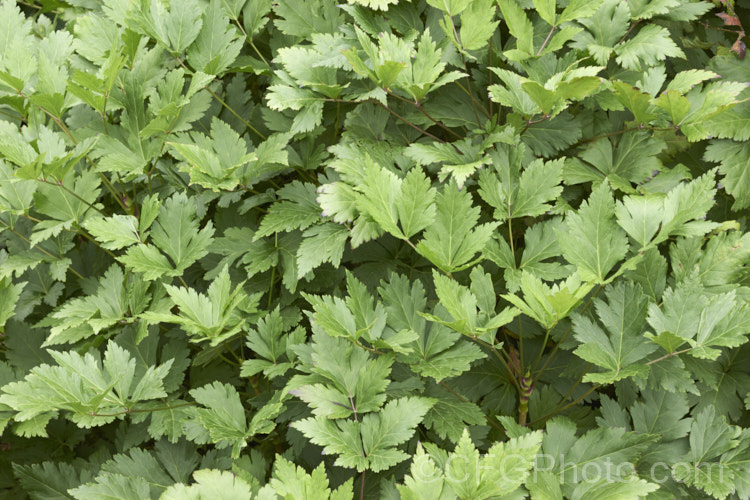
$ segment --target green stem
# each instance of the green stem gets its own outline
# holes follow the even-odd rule
[[[464,69],[467,75],[466,80],[467,87],[470,99],[472,103],[472,109],[476,119],[477,124],[481,129],[481,121],[478,114],[477,110],[476,101],[473,96],[473,93],[471,88],[470,73],[467,65],[463,47],[461,45],[459,36],[452,16],[447,16],[450,18],[451,24],[452,29],[455,40],[458,45],[459,51],[463,64]]]
[[[572,323],[567,330],[560,339],[555,345],[544,364],[540,370],[535,376],[533,381],[533,385],[537,385],[536,384],[546,369],[556,353],[559,349],[560,345],[564,342],[572,331]],[[582,309],[580,314],[583,314],[588,308],[594,299],[598,294],[603,287],[603,285],[599,285],[596,291],[592,294],[587,302]]]
[[[544,340],[543,341],[537,357],[532,367],[532,372],[535,371],[543,355],[544,350],[549,339],[551,328],[547,328],[545,332]]]
[[[675,129],[672,127],[653,127],[645,125],[641,125],[643,126],[632,127],[609,133],[599,135],[585,139],[579,141],[576,145],[584,144],[595,141],[600,139],[619,135],[634,131],[641,130],[648,130],[656,132],[665,131],[671,131]]]
[[[206,90],[223,106],[232,114],[238,119],[259,137],[263,140],[267,140],[267,137],[259,131],[247,121],[243,118],[232,108],[217,95],[206,85]]]
[[[5,228],[9,230],[31,246],[30,240],[14,229],[11,226],[1,219],[0,218],[0,222],[2,222]],[[34,245],[32,248],[56,260],[61,261],[63,260],[63,257],[54,255],[38,245]],[[67,268],[70,272],[80,279],[83,279],[84,277],[69,265]]]
[[[447,142],[428,132],[405,118],[400,115],[394,111],[388,106],[383,104],[378,101],[375,101],[377,105],[378,105],[390,113],[395,117],[416,130],[429,137],[441,143]]]
[[[127,409],[123,411],[111,414],[105,414],[91,413],[87,414],[78,412],[80,414],[91,416],[100,417],[112,417],[132,413],[146,413],[150,412],[159,411],[170,410],[188,406],[193,406],[197,404],[196,402],[190,402],[171,406],[166,406],[154,408],[146,409]]]
[[[539,57],[546,46],[551,37],[551,36],[555,29],[555,26],[553,25],[550,30],[547,36],[539,50],[536,55]]]
[[[434,118],[422,107],[420,103],[415,101],[411,101],[400,96],[396,94],[389,90],[386,90],[387,94],[401,101],[411,105],[415,107],[426,117],[430,120],[436,125],[448,133],[459,139],[463,138],[462,136],[450,129]]]
[[[463,87],[457,79],[454,83],[465,93],[470,97],[470,99],[478,108],[481,111],[489,118],[491,118],[491,116],[487,110],[485,109],[483,105],[474,99],[472,92]]]
[[[62,182],[51,182],[45,179],[34,179],[40,182],[59,187],[73,196],[77,199],[85,204],[90,208],[95,210],[101,214],[105,216],[107,215],[103,211],[80,196],[79,195],[62,184]]]
[[[114,259],[118,257],[108,249],[102,247],[100,243],[97,241],[90,235],[81,227],[79,225],[79,229],[75,232],[82,236],[94,244]]]
[[[689,352],[693,348],[688,348],[681,350],[670,353],[659,358],[653,360],[646,363],[646,365],[652,365],[659,362],[672,357]]]
[[[496,357],[501,363],[506,370],[513,384],[520,393],[521,387],[513,371],[507,362],[502,356],[499,352],[505,352],[501,349],[498,351],[494,346],[475,336],[471,337],[472,339],[481,345],[491,350]]]
[[[259,131],[243,118],[232,108],[225,102],[215,93],[207,86],[203,87],[224,107],[259,137],[263,140],[267,140],[267,137]],[[191,69],[187,67],[181,59],[173,54],[173,56],[182,67],[191,74],[195,73]]]
[[[262,54],[258,49],[252,40],[249,40],[250,45],[263,62],[265,64],[270,67],[270,65]]]
[[[582,401],[597,389],[602,386],[601,384],[597,384],[591,387],[588,391],[578,398],[563,406],[562,407],[558,406],[549,414],[533,421],[528,425],[531,426],[541,423],[549,419]]]
[[[441,381],[437,383],[457,398],[460,402],[470,402],[468,399],[462,396],[451,388],[445,383],[445,382]],[[490,425],[498,430],[503,433],[505,433],[504,428],[494,419],[490,417],[485,415],[485,418]]]

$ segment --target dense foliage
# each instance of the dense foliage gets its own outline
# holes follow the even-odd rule
[[[586,499],[750,498],[750,233],[746,233],[750,193],[750,59],[744,56],[749,11],[729,0],[525,0],[311,0],[1,0],[0,5],[0,407],[0,485],[8,498],[153,499],[227,498]]]

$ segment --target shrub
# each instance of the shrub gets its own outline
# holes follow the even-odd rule
[[[750,59],[744,56],[749,11],[727,0],[413,0],[174,0],[37,0],[0,2],[0,323],[4,334],[0,358],[0,485],[11,498],[225,498],[586,499],[749,498],[750,494],[749,366],[750,235],[745,232],[750,201]]]

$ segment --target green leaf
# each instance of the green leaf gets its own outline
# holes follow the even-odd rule
[[[486,169],[480,173],[479,184],[480,188],[479,193],[482,198],[495,208],[495,218],[499,220],[541,215],[553,207],[548,203],[556,198],[563,191],[559,184],[562,179],[563,163],[559,161],[543,162],[540,158],[527,165],[521,172],[522,162],[520,154],[516,154],[511,147],[504,146],[491,154],[495,172]]]
[[[738,445],[739,429],[726,423],[722,417],[716,417],[714,407],[710,406],[696,415],[690,430],[690,468],[681,470],[675,468],[674,473],[677,480],[685,481],[686,484],[694,486],[718,498],[722,498],[732,492],[733,487],[719,476],[720,472],[716,468],[721,466],[713,460]],[[691,474],[693,469],[697,473]]]
[[[90,218],[85,222],[84,227],[95,239],[101,243],[102,247],[111,250],[117,250],[141,242],[138,220],[134,216],[117,214],[110,217],[102,218]]]
[[[590,462],[589,468],[599,467],[602,473],[598,476],[606,481],[614,482],[627,481],[633,470],[622,468],[607,469],[606,464],[634,463],[660,436],[630,432],[621,427],[609,428],[600,427],[587,432],[579,438],[575,438],[575,424],[567,419],[550,420],[547,425],[541,452],[548,454],[550,458],[545,459],[546,466],[550,467],[564,490],[572,490],[577,478],[581,480],[581,467]]]
[[[273,20],[278,30],[286,34],[297,37],[308,37],[314,33],[335,33],[342,20],[341,12],[333,0],[315,0],[311,1],[291,0],[282,0],[274,5],[274,13],[279,17]]]
[[[735,302],[735,291],[716,295],[706,300],[700,315],[695,341],[689,340],[692,346],[690,354],[700,358],[716,359],[722,352],[714,347],[736,347],[747,342],[746,334],[750,333],[750,320],[747,320],[747,310],[744,304]]]
[[[572,115],[567,112],[563,112],[549,120],[545,120],[528,126],[522,136],[522,140],[539,156],[547,158],[575,143],[580,139],[582,135],[580,122]]]
[[[583,202],[579,210],[566,216],[566,229],[558,232],[558,239],[563,255],[567,261],[576,266],[582,279],[600,284],[605,283],[607,274],[627,254],[628,244],[625,233],[614,221],[615,204],[606,181],[594,189],[589,199]]]
[[[691,419],[685,417],[689,410],[687,399],[683,394],[663,391],[648,390],[643,392],[643,401],[636,402],[630,409],[633,422],[633,427],[636,432],[651,434],[661,434],[665,440],[677,439],[687,435],[691,425]]]
[[[507,25],[510,32],[517,40],[517,48],[518,56],[515,52],[511,52],[511,57],[515,60],[522,60],[534,55],[533,38],[533,26],[524,12],[515,0],[499,0],[498,2],[504,20]],[[508,57],[507,50],[506,57]]]
[[[135,500],[149,497],[149,486],[145,478],[129,477],[118,474],[107,473],[109,474],[99,474],[97,483],[91,483],[80,486],[69,491],[75,499],[82,500],[91,500],[105,498],[114,498],[126,500]]]
[[[557,21],[557,26],[572,20],[583,19],[591,16],[597,12],[604,0],[586,1],[588,0],[571,0],[560,15]]]
[[[164,201],[159,210],[159,214],[154,225],[151,230],[151,238],[153,243],[170,258],[174,266],[173,275],[179,275],[189,266],[206,254],[214,232],[212,223],[210,221],[199,231],[199,221],[196,215],[197,208],[194,200],[184,194],[175,195]]]
[[[620,81],[612,81],[613,86],[616,91],[614,95],[620,103],[633,113],[635,120],[639,123],[647,123],[656,117],[653,113],[654,106],[651,103],[651,97],[648,93],[642,92],[640,90]]]
[[[470,6],[471,0],[428,0],[428,3],[435,8],[439,9],[446,13],[450,16],[454,16],[459,14],[463,11]]]
[[[285,498],[309,498],[334,499],[348,495],[350,499],[353,495],[351,478],[333,492],[329,489],[329,481],[322,463],[309,474],[301,466],[297,466],[278,455],[274,463],[274,469],[273,476],[266,488],[274,492],[268,495],[281,495]]]
[[[662,170],[662,164],[656,156],[664,149],[664,143],[655,139],[645,132],[636,131],[621,135],[615,146],[613,140],[609,138],[603,138],[594,142],[580,155],[580,159],[587,163],[583,164],[577,160],[573,160],[566,165],[565,177],[567,182],[574,183],[593,181],[597,182],[605,178],[613,187],[626,192],[633,192],[632,184],[642,184],[656,172]]]
[[[209,75],[220,75],[232,64],[237,57],[241,49],[243,41],[238,38],[237,30],[229,24],[220,0],[212,0],[203,13],[203,23],[199,34],[187,52],[187,58],[191,66]]]
[[[321,225],[314,226],[303,233],[304,238],[296,254],[297,276],[299,280],[312,270],[324,263],[329,262],[335,266],[339,265],[349,233],[345,227],[332,223],[326,223]]]
[[[201,426],[208,430],[212,441],[220,447],[232,446],[232,456],[237,457],[242,449],[247,445],[246,440],[248,429],[244,410],[238,393],[231,385],[214,382],[213,384],[191,390],[190,395],[201,405],[206,408],[197,408],[195,412]]]
[[[215,118],[211,124],[211,139],[195,131],[191,136],[185,135],[179,135],[175,142],[168,143],[176,152],[175,157],[186,161],[188,165],[186,171],[190,172],[191,181],[216,191],[233,189],[239,181],[239,177],[233,174],[238,170],[252,160],[257,160],[257,155],[253,153],[248,153],[245,141],[227,124]]]
[[[27,284],[27,282],[23,282],[14,284],[2,280],[0,283],[0,307],[0,328],[3,328],[8,320],[14,316],[17,303],[22,292]]]
[[[272,7],[272,2],[269,0],[254,0],[250,1],[247,1],[242,12],[243,22],[245,30],[250,37],[254,36],[265,26],[269,19],[267,16],[270,12]]]
[[[102,425],[115,419],[107,414],[116,413],[138,401],[164,397],[163,380],[169,371],[172,361],[157,366],[153,365],[137,379],[135,375],[135,360],[123,349],[113,342],[109,342],[103,360],[89,353],[83,356],[76,353],[49,351],[58,365],[42,364],[32,369],[23,381],[14,382],[3,387],[0,402],[9,406],[19,413],[14,418],[18,421],[26,421],[41,415],[49,415],[61,410],[71,412],[68,417],[84,426]],[[97,416],[97,412],[101,412],[102,416]]]
[[[301,328],[297,328],[292,333],[286,334],[282,333],[287,329],[283,323],[278,306],[264,318],[258,322],[256,329],[250,329],[247,336],[247,346],[258,356],[262,357],[265,362],[258,359],[246,360],[242,365],[240,375],[244,377],[250,377],[262,370],[271,379],[282,375],[292,367],[292,363],[280,361],[285,357],[291,359],[291,355],[287,350],[290,345],[302,340],[301,336],[304,332]]]
[[[654,351],[655,346],[645,340],[641,334],[646,319],[647,309],[647,302],[638,285],[619,283],[605,289],[607,304],[598,299],[593,300],[597,315],[607,330],[607,334],[595,323],[585,316],[576,315],[573,322],[574,336],[582,344],[574,351],[577,356],[607,371],[600,373],[590,373],[584,376],[584,381],[591,381],[602,384],[611,383],[624,378],[635,376],[642,378],[647,377],[648,367],[643,362],[647,355]]]
[[[533,3],[536,10],[540,17],[551,26],[555,26],[556,16],[556,0],[534,0]]]
[[[202,4],[193,0],[189,0],[178,8],[173,6],[169,10],[165,9],[164,5],[158,2],[151,3],[149,12],[130,12],[140,29],[168,47],[175,53],[180,53],[193,43],[201,30],[202,22],[201,18],[202,12]]]
[[[283,200],[275,203],[270,207],[267,214],[263,219],[261,225],[254,236],[255,240],[278,232],[299,229],[303,230],[320,220],[321,213],[316,201],[314,186],[295,181],[284,186],[278,193],[279,197]]]
[[[254,497],[251,487],[248,483],[231,472],[212,469],[202,469],[194,472],[193,476],[195,483],[189,486],[179,483],[169,487],[159,498],[163,500],[175,500],[182,499],[197,500],[207,497],[212,497],[218,500],[249,500]]]
[[[146,244],[142,244],[130,248],[124,256],[118,257],[119,261],[134,271],[142,274],[145,280],[154,280],[166,275],[166,276],[180,274],[175,272],[168,259],[153,246]]]
[[[623,42],[615,47],[616,61],[626,69],[639,70],[644,66],[652,66],[669,57],[678,57],[685,58],[685,54],[672,40],[669,35],[669,31],[665,28],[654,25],[646,25],[634,37]]]
[[[497,495],[511,493],[526,480],[542,441],[542,431],[534,431],[523,436],[511,439],[504,443],[497,443],[489,449],[487,454],[481,457],[471,441],[466,430],[451,456],[445,471],[446,483],[462,498],[473,498],[482,499],[491,498]]]
[[[438,177],[443,180],[450,174],[455,180],[460,190],[469,177],[486,162],[482,152],[483,146],[474,144],[467,140],[447,144],[443,143],[423,144],[412,144],[406,150],[406,154],[422,165],[428,165],[432,163],[439,163],[443,164]]]
[[[727,193],[731,194],[735,201],[731,209],[736,211],[750,206],[750,180],[747,176],[750,169],[748,163],[750,156],[750,147],[748,142],[742,143],[724,140],[713,141],[706,149],[705,160],[720,163],[720,171],[724,176],[722,182]]]
[[[396,197],[395,204],[404,237],[409,238],[432,224],[436,215],[436,208],[433,201],[435,197],[435,189],[430,186],[430,181],[421,170],[416,168],[409,171],[402,184],[400,196]]]
[[[627,4],[614,0],[604,0],[596,11],[589,17],[576,20],[587,29],[575,37],[573,47],[583,50],[587,50],[598,64],[605,64],[610,57],[619,41],[627,33],[630,22],[630,12]],[[630,53],[637,52],[637,49],[642,48],[642,44],[636,44],[630,49]],[[642,54],[635,53],[634,58],[634,63],[638,62],[637,57]]]
[[[640,196],[636,197],[624,197],[622,202],[618,202],[615,210],[618,223],[633,240],[643,248],[647,247],[660,228],[664,210],[664,202],[662,197],[658,196]]]
[[[421,422],[425,414],[433,404],[433,400],[415,397],[394,400],[386,404],[380,412],[365,415],[360,422],[351,420],[341,421],[334,421],[318,417],[309,418],[296,421],[292,425],[314,443],[324,447],[325,452],[338,455],[335,464],[347,468],[355,468],[359,471],[370,470],[377,472],[390,468],[408,458],[407,454],[397,448],[414,434],[416,425]]]
[[[241,283],[233,289],[226,265],[209,287],[205,295],[197,292],[193,289],[176,287],[171,285],[163,285],[175,306],[179,307],[179,315],[154,312],[146,312],[141,316],[145,319],[154,323],[161,322],[172,322],[180,324],[185,332],[192,336],[191,340],[197,342],[211,340],[211,345],[215,345],[237,334],[244,326],[246,322],[243,313],[253,312],[257,303],[257,296],[251,298],[244,291]]]
[[[435,432],[442,438],[446,438],[455,443],[459,441],[467,425],[483,425],[486,421],[484,414],[476,403],[466,401],[462,401],[442,388],[436,386],[434,391],[428,391],[427,394],[437,399],[436,403],[425,416],[424,424]]]
[[[723,138],[732,139],[738,141],[747,141],[750,137],[750,106],[746,100],[728,110],[708,119],[705,125],[712,136],[719,138]]]
[[[467,288],[460,285],[453,280],[444,276],[433,270],[433,278],[436,292],[441,304],[450,314],[453,318],[455,322],[448,324],[454,329],[460,332],[468,334],[474,331],[476,326],[477,306],[477,299]]]
[[[121,269],[118,265],[112,265],[105,273],[100,281],[96,292],[84,298],[75,298],[67,302],[40,323],[45,326],[51,326],[50,333],[45,342],[44,346],[76,341],[98,333],[117,323],[131,323],[132,319],[125,317],[140,313],[147,303],[146,288],[134,280],[127,280]]]
[[[497,28],[499,21],[492,21],[495,14],[495,8],[494,3],[490,0],[471,1],[469,5],[460,15],[461,23],[461,27],[459,33],[461,43],[463,50],[475,50],[482,49],[488,42],[490,38]]]
[[[426,498],[437,500],[450,500],[456,498],[455,494],[449,486],[445,484],[445,479],[441,471],[436,465],[429,455],[425,451],[421,444],[418,444],[416,453],[413,458],[411,468],[411,475],[404,477],[404,485],[396,485],[401,496],[405,500],[416,500]]]
[[[396,205],[396,199],[400,193],[403,181],[393,173],[371,162],[366,165],[364,184],[361,188],[362,196],[358,198],[357,204],[361,211],[366,213],[386,231],[399,238],[405,237],[398,226],[398,217]]]
[[[711,224],[703,221],[694,220],[703,218],[712,205],[716,190],[713,170],[688,183],[682,183],[670,191],[665,199],[664,216],[661,228],[655,241],[663,241],[671,234],[675,234],[687,236],[701,235],[711,229]]]
[[[132,448],[128,454],[118,454],[103,464],[99,475],[96,479],[96,483],[100,483],[99,478],[102,477],[105,479],[111,474],[118,474],[130,478],[136,479],[141,478],[146,480],[151,488],[151,497],[157,497],[170,485],[174,482],[154,456],[150,453],[138,448]]]
[[[65,177],[61,183],[65,190],[53,184],[40,184],[34,194],[34,204],[37,211],[59,221],[81,223],[85,217],[95,211],[92,207],[100,208],[96,201],[100,193],[100,179],[93,171],[87,170],[78,175],[71,171]]]
[[[454,182],[445,187],[437,196],[436,201],[437,213],[435,221],[424,231],[424,238],[416,245],[417,251],[443,270],[447,272],[454,272],[469,267],[474,256],[483,249],[491,234],[497,224],[489,223],[477,226],[479,215],[478,207],[472,207],[472,199],[470,194],[465,191],[460,191]]]
[[[599,499],[750,498],[750,342],[750,235],[747,228],[750,117],[750,58],[744,56],[746,3],[693,0],[348,0],[49,0],[0,0],[0,366],[1,498],[350,499],[358,494],[369,498]]]
[[[520,288],[523,293],[523,299],[515,295],[503,295],[502,297],[518,307],[523,313],[537,321],[548,330],[552,328],[561,320],[567,317],[589,292],[593,287],[593,283],[582,283],[579,277],[575,274],[569,277],[566,281],[556,284],[551,287],[547,285],[527,271],[521,271]]]
[[[527,480],[525,484],[533,498],[541,500],[563,500],[562,491],[557,477],[552,473],[545,471],[534,471],[534,474]]]
[[[548,203],[556,198],[563,191],[559,184],[562,179],[562,162],[558,160],[547,162],[536,160],[526,167],[520,177],[517,192],[514,198],[513,207],[509,209],[510,217],[515,218],[540,215],[552,208]]]
[[[644,497],[658,489],[659,485],[640,479],[625,481],[612,482],[605,479],[597,481],[584,482],[578,485],[570,497],[571,499],[580,500],[588,498],[596,498],[629,499],[636,500]]]
[[[319,376],[313,377],[300,376],[292,380],[286,390],[311,405],[314,414],[326,418],[341,418],[356,414],[378,411],[386,399],[385,390],[389,382],[387,377],[390,373],[393,360],[392,356],[382,356],[372,359],[364,349],[354,349],[352,343],[340,338],[331,337],[316,328],[316,332],[310,356],[313,366],[310,371]]]
[[[22,465],[13,463],[13,473],[27,491],[37,498],[47,500],[56,500],[73,498],[67,492],[86,481],[90,474],[84,470],[79,470],[67,463],[58,463],[47,461],[38,464]]]

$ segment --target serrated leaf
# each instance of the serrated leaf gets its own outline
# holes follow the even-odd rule
[[[296,421],[292,425],[315,443],[324,447],[327,453],[337,453],[336,464],[348,468],[355,468],[359,471],[366,470],[383,471],[409,457],[396,447],[414,435],[416,425],[420,422],[433,403],[430,399],[413,397],[394,400],[386,404],[379,413],[365,415],[360,422],[350,420],[344,421],[333,421],[317,417]]]
[[[169,487],[161,496],[159,500],[173,500],[184,499],[197,500],[209,496],[213,497],[219,500],[249,500],[254,497],[251,487],[248,483],[231,472],[212,469],[203,469],[193,472],[195,483],[189,486],[179,483]]]
[[[170,258],[174,266],[173,275],[180,274],[189,266],[207,253],[207,249],[212,240],[213,232],[213,226],[210,221],[199,231],[199,222],[196,216],[196,206],[194,200],[182,193],[173,196],[163,202],[159,210],[159,215],[151,230],[151,238],[154,244]]]
[[[304,238],[297,251],[296,258],[298,279],[302,278],[309,272],[327,261],[336,266],[340,263],[349,233],[346,228],[337,224],[327,223],[320,225],[314,226],[303,233]]]
[[[459,497],[483,499],[502,494],[511,493],[525,481],[542,441],[542,432],[536,431],[517,438],[513,438],[506,442],[494,444],[485,456],[481,457],[471,441],[468,433],[465,429],[463,435],[450,459],[445,471],[446,481]]]
[[[743,143],[724,140],[713,141],[706,149],[705,160],[720,163],[719,171],[724,175],[722,183],[726,192],[732,195],[735,200],[732,209],[739,210],[750,206],[750,180],[747,176],[750,171],[750,146],[748,142]]]
[[[461,21],[461,27],[459,32],[459,36],[463,49],[468,50],[478,50],[485,46],[499,24],[499,21],[492,21],[495,14],[495,9],[494,2],[487,0],[471,1],[469,5],[460,15]]]
[[[517,48],[522,54],[522,58],[530,57],[534,55],[533,38],[533,26],[524,12],[515,0],[499,0],[499,4],[501,12],[510,32],[517,39]]]
[[[476,226],[479,214],[478,208],[471,206],[471,196],[465,191],[460,191],[454,182],[444,188],[437,196],[436,201],[437,212],[435,222],[425,230],[423,239],[418,243],[416,248],[420,253],[446,272],[453,272],[468,267],[472,258],[481,251],[488,240],[495,225],[491,223]]]
[[[669,57],[685,57],[684,53],[672,40],[667,29],[654,25],[648,25],[643,28],[632,38],[618,45],[615,49],[616,61],[627,69],[640,70],[642,66],[652,66]]]
[[[589,373],[584,377],[584,381],[592,381],[602,384],[609,383],[632,376],[646,377],[648,368],[643,361],[645,357],[656,348],[640,335],[646,321],[647,303],[639,286],[621,283],[605,289],[607,304],[595,298],[595,306],[597,315],[607,329],[607,333],[603,332],[598,325],[586,317],[578,315],[574,317],[573,328],[576,339],[582,344],[575,350],[575,354],[589,362],[608,371],[601,373]]]
[[[107,249],[112,250],[120,249],[141,242],[139,231],[138,221],[134,216],[117,214],[110,217],[104,218],[89,218],[84,225],[88,232]]]
[[[599,283],[604,283],[609,272],[625,255],[629,247],[625,233],[614,221],[615,204],[606,181],[594,189],[589,199],[583,203],[577,212],[568,214],[566,218],[566,230],[557,232],[558,238],[563,255],[569,262],[577,267],[582,279]]]
[[[234,62],[240,51],[243,42],[237,38],[237,30],[229,24],[220,0],[212,0],[204,12],[202,26],[200,32],[187,52],[187,59],[193,67],[207,74],[216,75],[223,73],[228,66]]]

